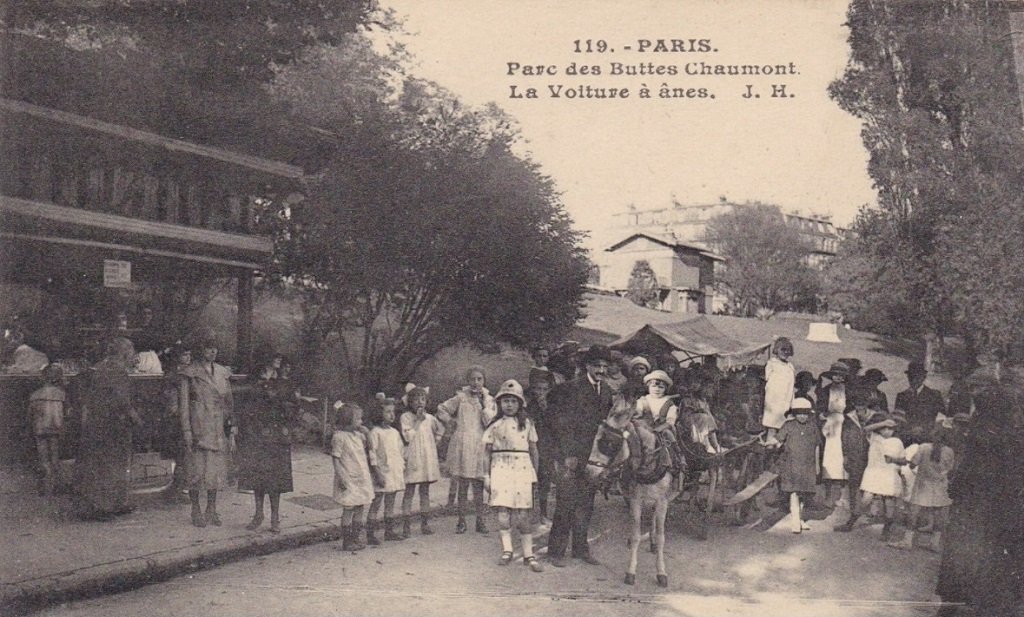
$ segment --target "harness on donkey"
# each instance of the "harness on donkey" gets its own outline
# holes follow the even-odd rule
[[[668,472],[677,477],[685,472],[686,463],[673,428],[666,420],[672,401],[668,400],[655,418],[648,408],[640,418],[632,419],[619,429],[608,421],[604,422],[596,446],[599,452],[614,461],[625,445],[629,454],[625,459],[608,465],[605,481],[611,481],[617,474],[626,486],[634,483],[647,485],[658,483]],[[594,465],[603,466],[593,461],[589,462]]]

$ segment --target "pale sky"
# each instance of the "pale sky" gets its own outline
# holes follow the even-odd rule
[[[579,228],[593,233],[588,246],[605,244],[612,214],[632,203],[642,208],[668,205],[673,197],[684,204],[716,202],[721,195],[732,201],[758,200],[779,205],[783,210],[831,214],[838,224],[848,225],[862,204],[875,202],[857,122],[827,97],[827,83],[841,75],[848,55],[845,22],[846,0],[524,0],[384,0],[405,17],[409,36],[402,39],[418,61],[412,72],[447,87],[471,106],[494,101],[519,121],[531,155],[556,181],[567,209]],[[711,77],[686,74],[687,63],[796,66],[797,75]],[[549,86],[628,87],[630,98],[619,100],[551,98]],[[709,39],[713,51],[639,52],[640,40],[676,39]],[[675,66],[676,75],[611,76],[612,64]],[[716,97],[659,99],[658,90],[663,83],[673,88],[705,88]],[[555,66],[556,75],[525,75],[521,68],[510,77],[508,63]],[[601,76],[568,76],[565,69],[571,63],[600,66]],[[575,40],[585,49],[586,40],[604,40],[611,52],[574,53]],[[784,84],[792,98],[770,98],[771,84]],[[510,99],[513,84],[519,94],[536,87],[539,99]],[[747,83],[762,94],[760,99],[743,99]],[[643,84],[654,90],[649,100],[638,96]]]

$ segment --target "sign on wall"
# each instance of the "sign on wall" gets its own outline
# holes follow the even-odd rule
[[[104,287],[123,288],[127,288],[131,286],[131,262],[116,260],[104,260],[103,275]]]

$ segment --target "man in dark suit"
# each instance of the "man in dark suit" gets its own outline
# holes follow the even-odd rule
[[[557,464],[556,508],[549,536],[548,556],[554,567],[565,567],[565,553],[571,537],[572,556],[594,565],[600,563],[590,554],[587,536],[594,505],[596,488],[587,480],[585,469],[598,427],[607,417],[612,405],[612,392],[608,384],[602,382],[612,360],[610,350],[602,345],[593,345],[583,356],[585,373],[559,386],[552,392],[550,405],[554,411],[554,430],[560,459]]]
[[[913,434],[930,435],[934,428],[935,422],[940,419],[939,415],[944,413],[945,407],[942,395],[937,391],[924,385],[927,375],[927,371],[923,363],[915,361],[909,363],[906,373],[910,388],[897,394],[894,409],[903,411],[906,415],[908,433]]]

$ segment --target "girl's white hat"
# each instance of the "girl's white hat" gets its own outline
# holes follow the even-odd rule
[[[521,403],[525,405],[526,401],[524,396],[523,389],[520,383],[514,379],[511,379],[504,382],[494,396],[495,401],[504,396],[511,396],[519,399]]]
[[[657,380],[665,383],[668,387],[672,387],[673,381],[665,371],[659,369],[651,372],[644,376],[643,381],[646,384],[653,380]]]
[[[793,416],[797,414],[811,414],[813,411],[813,405],[810,400],[803,397],[798,397],[793,399],[789,410],[786,411],[784,415],[789,416]]]

